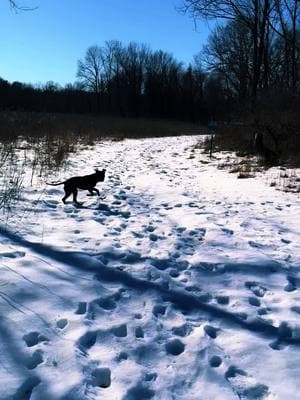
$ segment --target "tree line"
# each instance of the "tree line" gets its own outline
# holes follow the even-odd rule
[[[94,45],[88,48],[83,59],[78,61],[77,80],[74,84],[68,84],[64,87],[50,81],[43,85],[31,85],[18,82],[10,83],[0,78],[0,109],[60,112],[116,114],[125,117],[143,117],[170,118],[193,121],[206,120],[210,112],[211,100],[215,95],[215,88],[209,77],[203,70],[197,58],[187,68],[171,54],[161,50],[153,51],[146,45],[133,42],[125,45],[118,41],[106,41],[103,46]]]

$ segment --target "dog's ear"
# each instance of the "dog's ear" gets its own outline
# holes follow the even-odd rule
[[[94,168],[94,171],[97,172],[99,171],[98,168]]]
[[[102,169],[102,172],[105,173],[106,171],[106,169]]]

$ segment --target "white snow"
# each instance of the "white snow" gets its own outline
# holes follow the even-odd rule
[[[86,192],[79,192],[80,207],[62,204],[63,188],[26,183],[23,197],[16,207],[14,216],[0,230],[0,400],[85,400],[89,399],[128,400],[213,400],[300,399],[300,239],[300,201],[297,194],[280,192],[267,185],[262,177],[240,180],[234,175],[217,168],[217,160],[210,161],[199,149],[193,152],[194,158],[190,157],[192,147],[199,137],[174,137],[112,142],[108,141],[84,148],[72,156],[65,171],[52,180],[62,180],[71,176],[91,173],[94,167],[107,167],[107,180],[98,186],[102,194],[101,198],[86,197]]]

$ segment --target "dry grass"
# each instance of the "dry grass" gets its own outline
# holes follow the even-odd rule
[[[269,178],[268,181],[269,185],[276,188],[276,189],[287,192],[296,193],[300,193],[300,170],[298,169],[284,168],[280,168],[279,170],[275,170]]]
[[[215,140],[215,150],[232,151],[242,156],[256,154],[257,150],[254,145],[254,139],[255,133],[261,133],[263,136],[263,141],[266,151],[260,154],[260,162],[266,167],[270,167],[274,165],[284,165],[292,167],[300,167],[300,96],[283,95],[270,95],[261,98],[254,114],[249,113],[242,116],[239,121],[235,121],[229,124],[222,124],[218,130]],[[269,157],[272,153],[276,157]]]
[[[230,173],[237,174],[237,179],[246,179],[255,177],[257,172],[258,172],[262,169],[257,165],[257,160],[253,157],[249,157],[249,156],[241,158],[242,157],[230,157],[228,156],[226,160],[218,164],[218,169],[227,169]]]
[[[0,112],[1,140],[10,139],[21,136],[30,137],[49,135],[65,137],[70,136],[74,138],[80,137],[92,144],[93,140],[110,138],[116,140],[121,140],[125,138],[137,138],[184,135],[195,135],[203,133],[203,128],[198,125],[178,121],[137,119],[104,116],[69,114],[57,114],[18,112]]]

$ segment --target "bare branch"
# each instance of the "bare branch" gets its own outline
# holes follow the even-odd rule
[[[18,11],[32,11],[37,9],[39,7],[35,6],[31,7],[18,4],[17,1],[13,0],[8,0],[10,5],[11,9],[17,12]]]

